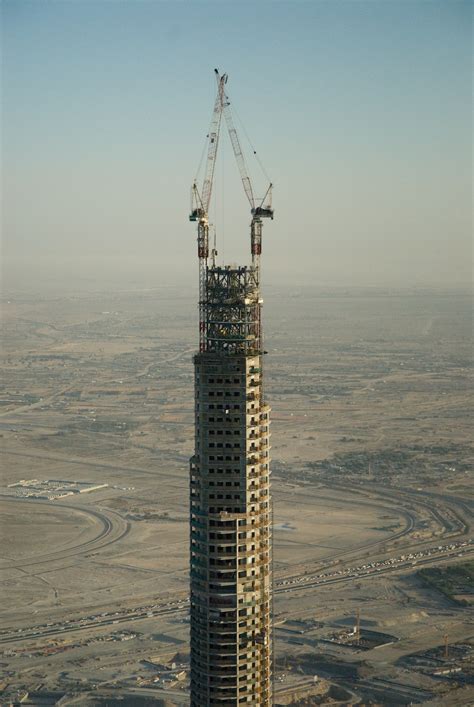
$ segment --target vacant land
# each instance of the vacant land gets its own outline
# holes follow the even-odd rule
[[[472,521],[471,471],[474,454],[470,420],[470,298],[461,292],[270,289],[265,293],[266,395],[272,407],[276,671],[277,704],[311,704],[311,692],[352,702],[467,704],[473,701],[469,662],[447,658],[436,675],[402,658],[445,645],[467,645],[472,632],[466,586],[456,580],[471,551]],[[188,460],[193,448],[193,373],[191,360],[197,337],[196,292],[169,288],[151,290],[47,295],[10,292],[3,299],[4,346],[1,359],[0,428],[2,480],[0,651],[5,699],[40,686],[71,694],[72,704],[94,704],[120,695],[186,705],[186,680],[178,677],[187,667],[188,524]],[[32,479],[88,483],[108,486],[54,500],[21,497],[10,484]],[[353,630],[359,612],[361,629],[377,648],[366,649],[349,636],[345,646],[330,637]],[[450,577],[449,590],[459,603],[434,587],[437,572]],[[314,675],[327,682],[315,687]]]

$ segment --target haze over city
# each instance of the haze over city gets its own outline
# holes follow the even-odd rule
[[[276,213],[265,264],[267,282],[332,285],[449,286],[469,285],[471,278],[471,167],[470,138],[471,2],[265,2],[232,4],[215,2],[19,2],[2,1],[3,159],[3,274],[5,286],[89,286],[96,282],[127,286],[172,284],[178,275],[193,276],[187,215],[190,189],[206,133],[215,87],[213,67],[230,73],[229,96],[275,187]],[[228,141],[222,140],[211,218],[216,227],[220,256],[243,263],[249,215]],[[243,136],[257,184],[260,171]]]

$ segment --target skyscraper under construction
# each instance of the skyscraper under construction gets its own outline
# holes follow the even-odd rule
[[[194,357],[195,379],[195,451],[190,464],[191,684],[191,707],[233,707],[241,704],[268,707],[272,704],[271,565],[271,504],[269,484],[269,407],[265,404],[262,369],[263,350],[262,343],[260,279],[260,258],[262,243],[262,218],[273,218],[270,185],[260,204],[255,201],[225,88],[227,77],[216,72],[218,89],[208,141],[207,162],[202,190],[194,184],[191,220],[198,223],[199,291],[199,351]],[[209,229],[208,212],[222,116],[225,120],[245,191],[251,206],[251,264],[246,266],[216,265],[216,249],[209,250]]]

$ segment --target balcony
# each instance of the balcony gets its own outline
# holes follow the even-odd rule
[[[211,650],[211,645],[214,651],[219,651],[220,648],[234,648],[236,641],[236,634],[234,633],[228,635],[224,634],[220,635],[214,632],[211,632],[208,634],[210,650]],[[223,649],[223,655],[225,652]]]
[[[262,482],[258,484],[257,485],[253,484],[247,487],[247,493],[250,492],[264,492],[264,495],[268,495],[269,486],[269,482]]]
[[[217,558],[224,560],[227,558],[231,559],[235,556],[236,552],[236,542],[235,537],[231,540],[227,541],[221,538],[217,539],[209,539],[208,553],[210,557]]]
[[[235,645],[229,646],[223,646],[219,645],[214,647],[210,646],[207,652],[210,657],[212,656],[213,660],[220,657],[225,658],[229,658],[230,656],[234,656],[234,660],[237,660],[237,651]],[[192,640],[191,643],[192,646]]]
[[[210,641],[215,640],[220,641],[235,642],[237,634],[235,623],[233,627],[221,626],[213,624],[209,626],[209,633]]]
[[[222,564],[224,563],[214,564],[209,561],[209,570],[214,574],[224,573],[235,572],[237,568],[235,561],[231,563]],[[222,579],[228,579],[229,574],[222,574]]]
[[[220,586],[218,587],[223,588],[226,586],[235,586],[237,580],[237,576],[235,571],[230,571],[226,576],[219,572],[210,570],[209,573],[209,582]]]
[[[213,545],[224,546],[222,547],[235,546],[236,544],[235,531],[232,532],[233,537],[229,538],[227,534],[223,537],[219,531],[219,537],[209,538],[207,540],[208,543]]]
[[[250,524],[246,523],[247,524],[239,525],[238,528],[239,532],[247,532],[259,529],[260,528],[269,525],[269,520],[267,519],[263,519],[256,522],[254,524]]]
[[[209,608],[212,612],[213,608],[222,612],[235,612],[237,608],[237,604],[235,599],[233,596],[229,597],[222,597],[211,595],[209,598]]]
[[[216,675],[211,667],[208,674],[210,680],[210,684],[217,687],[228,688],[235,687],[237,679],[236,671],[234,666],[234,669],[225,669],[225,668],[220,671],[220,675]]]
[[[244,558],[255,556],[260,552],[258,548],[253,549],[249,549],[241,550],[236,550],[229,554],[232,558],[232,562],[226,566],[219,564],[210,564],[210,569],[217,570],[233,568],[231,569],[237,569],[237,558],[239,561]],[[214,559],[217,558],[222,558],[222,554],[216,552],[214,553],[209,553],[209,557]],[[252,543],[255,543],[255,539],[252,539]],[[240,562],[239,563],[239,569],[241,569]],[[226,558],[228,555],[226,552]]]
[[[236,670],[237,667],[236,656],[233,658],[224,658],[216,656],[212,660],[213,665],[219,668],[223,668],[223,669],[227,668]]]
[[[210,604],[209,609],[209,620],[213,622],[229,623],[229,622],[234,624],[237,620],[237,606],[217,606],[214,604]]]
[[[208,594],[215,596],[225,596],[227,595],[232,596],[236,596],[236,586],[235,581],[225,585],[221,582],[218,582],[214,579],[210,579],[208,587]]]

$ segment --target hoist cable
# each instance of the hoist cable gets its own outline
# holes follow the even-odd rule
[[[239,114],[236,110],[234,104],[232,104],[232,112],[237,118],[245,136],[248,142],[259,165],[261,170],[268,182],[271,182],[271,180],[257,153],[257,152],[249,136],[241,118]]]

